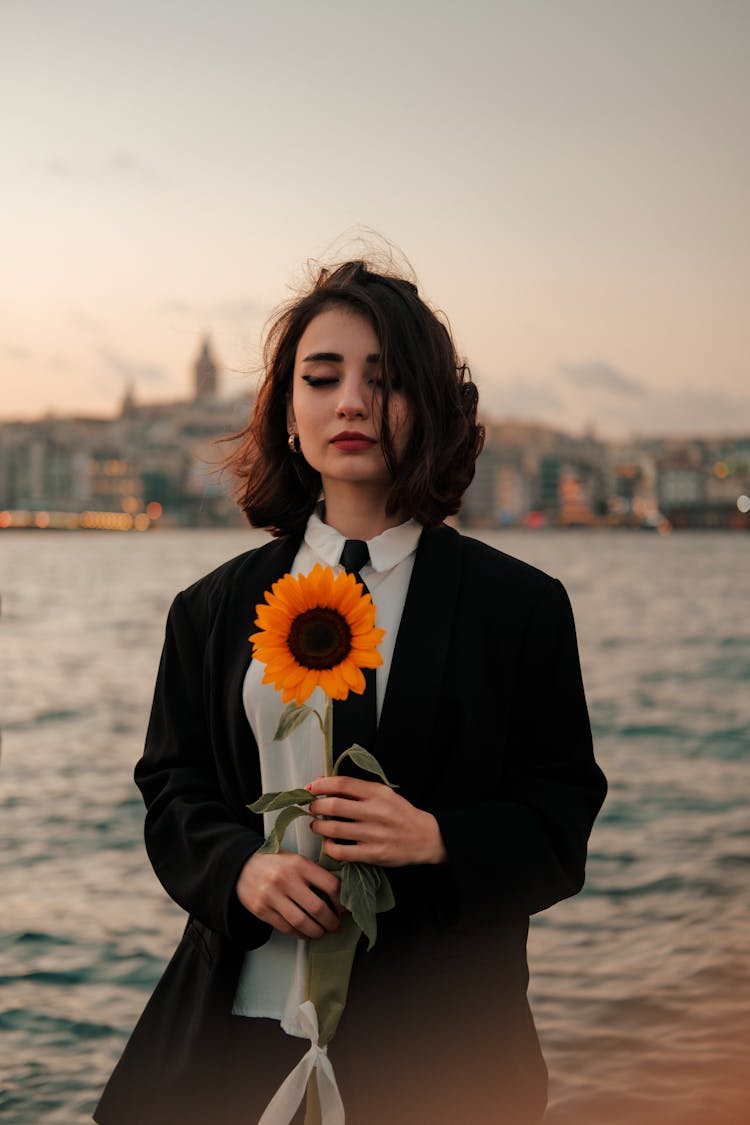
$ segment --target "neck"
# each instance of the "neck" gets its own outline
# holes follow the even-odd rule
[[[406,518],[401,512],[391,516],[386,515],[385,508],[387,492],[364,489],[361,484],[351,485],[347,482],[333,482],[333,488],[330,483],[325,489],[324,522],[333,527],[347,539],[368,540],[374,538],[382,532],[403,522]]]

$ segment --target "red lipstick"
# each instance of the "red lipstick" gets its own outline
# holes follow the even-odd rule
[[[350,452],[355,452],[369,449],[376,444],[375,440],[360,432],[356,431],[342,431],[331,439],[331,444],[335,445],[339,450]]]

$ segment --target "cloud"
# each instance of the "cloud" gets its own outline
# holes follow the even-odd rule
[[[250,298],[209,302],[193,302],[180,298],[174,298],[161,302],[158,310],[170,314],[188,317],[194,320],[199,319],[205,322],[214,320],[246,323],[267,317],[271,305]]]
[[[650,392],[642,398],[632,399],[608,400],[598,403],[591,413],[606,434],[652,435],[689,434],[693,435],[750,432],[750,397],[735,396],[722,391],[671,390]]]
[[[626,376],[610,365],[601,362],[575,365],[577,375],[584,371],[584,379],[536,376],[511,378],[508,382],[477,377],[482,414],[486,417],[498,419],[511,417],[534,420],[572,432],[594,422],[604,436],[623,438],[634,435],[653,436],[750,433],[750,395],[739,395],[721,388],[711,389],[679,388],[664,390],[651,390]],[[619,378],[635,385],[626,392],[620,388]]]
[[[710,391],[681,390],[649,394],[647,409],[643,411],[637,423],[643,432],[689,432],[698,434],[711,431],[733,433],[744,431],[750,433],[750,397],[730,395],[720,390]]]
[[[21,346],[9,344],[2,351],[11,359],[17,361],[25,361],[31,358],[31,353],[29,349]]]
[[[499,417],[515,417],[530,418],[558,413],[562,405],[560,398],[549,383],[535,378],[517,378],[511,383],[496,382],[476,376],[476,381],[479,391],[480,408],[484,414]]]
[[[110,348],[99,348],[99,355],[112,372],[127,380],[139,380],[154,384],[163,384],[167,382],[167,372],[158,365],[134,361],[123,356]]]
[[[136,179],[151,181],[158,179],[157,173],[147,164],[131,154],[124,152],[119,152],[110,157],[105,166],[105,172],[121,178]]]
[[[560,363],[559,368],[562,374],[570,381],[581,387],[610,392],[621,396],[634,397],[640,397],[646,393],[643,385],[637,380],[625,374],[612,365],[604,361],[590,361],[572,364]]]
[[[268,315],[269,305],[250,299],[219,302],[209,308],[215,316],[229,319],[241,319],[264,317]]]
[[[170,314],[183,314],[187,315],[197,313],[198,307],[184,300],[175,298],[164,301],[159,305],[159,309]]]
[[[68,316],[68,320],[71,325],[75,327],[77,331],[83,331],[89,334],[98,334],[103,330],[104,326],[103,321],[80,309],[75,308],[70,311]]]
[[[146,163],[129,153],[119,151],[103,161],[77,163],[72,165],[67,161],[55,156],[51,157],[47,160],[47,171],[54,176],[86,181],[101,181],[102,177],[121,181],[134,180],[151,183],[162,179],[158,173]]]

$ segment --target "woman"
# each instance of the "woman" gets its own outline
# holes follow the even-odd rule
[[[350,1125],[419,1122],[538,1122],[546,1105],[546,1073],[526,998],[528,916],[581,889],[587,839],[607,787],[593,757],[572,614],[560,582],[446,526],[471,479],[484,434],[476,422],[477,393],[446,329],[409,282],[351,261],[328,274],[278,316],[267,339],[265,377],[250,424],[231,461],[241,480],[241,504],[251,524],[273,530],[274,540],[231,561],[177,596],[171,608],[145,750],[135,772],[147,806],[146,843],[155,871],[171,896],[190,914],[185,934],[110,1080],[95,1115],[99,1123],[254,1122],[305,1049],[296,1020],[300,950],[340,926],[339,880],[313,860],[321,841],[330,857],[377,863],[387,867],[397,906],[379,917],[377,945],[356,954],[347,1004],[330,1052]],[[317,562],[336,567],[348,540],[367,543],[368,553],[356,564],[386,631],[374,691],[378,720],[371,747],[397,791],[363,775],[320,778],[322,754],[299,732],[283,753],[271,741],[281,704],[246,640],[263,595],[285,572],[306,573]],[[246,808],[284,770],[313,793],[315,820],[277,855],[259,853],[265,825]]]

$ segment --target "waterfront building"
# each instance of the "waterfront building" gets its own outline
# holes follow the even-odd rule
[[[171,525],[227,526],[244,522],[230,495],[231,483],[221,472],[221,463],[230,447],[224,439],[244,429],[252,409],[252,393],[227,398],[221,394],[220,368],[208,338],[202,341],[189,375],[188,397],[174,401],[141,402],[134,381],[125,385],[118,415],[110,418],[44,417],[33,422],[0,422],[0,526],[69,526],[146,527],[154,518]],[[646,528],[750,528],[750,436],[707,438],[653,438],[604,443],[590,429],[581,435],[568,434],[537,422],[484,419],[487,437],[458,521],[477,527],[608,526]]]
[[[240,520],[225,483],[220,480],[220,463],[229,448],[222,440],[244,428],[250,413],[253,397],[249,394],[228,398],[220,397],[218,368],[208,339],[204,340],[193,368],[193,396],[189,399],[141,404],[132,379],[127,385],[116,418],[45,418],[31,422],[0,423],[0,510],[32,513],[49,512],[73,514],[88,511],[134,514],[158,507],[165,522],[175,524],[226,524]]]

